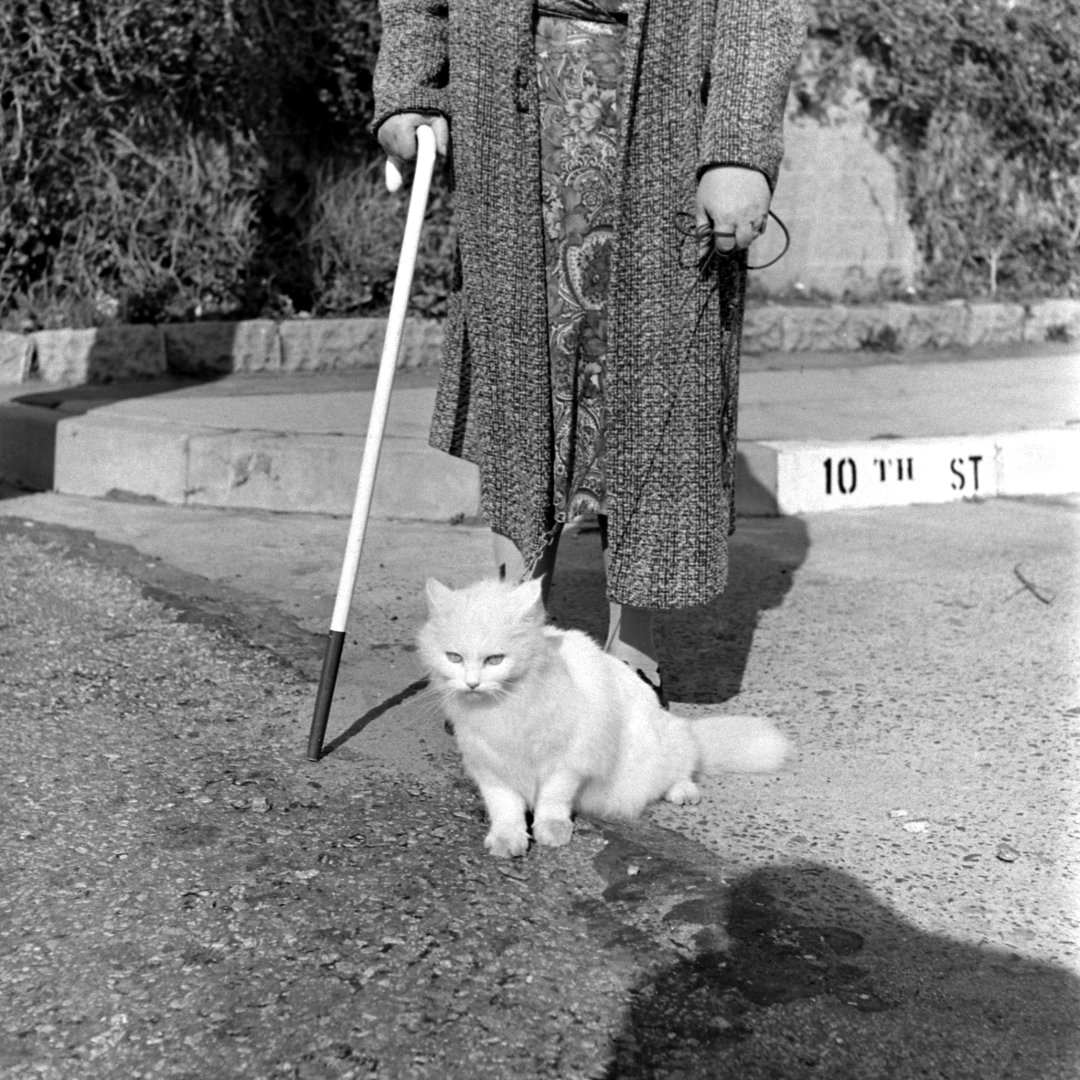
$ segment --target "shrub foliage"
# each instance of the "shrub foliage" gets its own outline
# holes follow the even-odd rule
[[[371,72],[378,31],[376,0],[54,0],[5,0],[0,17],[0,316],[9,325],[244,314],[313,306],[318,292],[308,237],[318,212],[315,180],[320,171],[351,161],[363,168],[375,154],[369,132]]]
[[[818,62],[796,90],[803,109],[816,113],[854,84],[869,101],[872,125],[900,164],[908,211],[925,263],[924,289],[931,295],[1080,295],[1080,7],[1075,0],[817,0],[814,37]]]
[[[377,148],[370,135],[371,75],[380,30],[375,0],[5,0],[0,11],[0,323],[17,327],[280,314],[303,310],[319,314],[367,313],[386,307],[404,215],[402,199],[383,192]],[[816,63],[796,88],[800,108],[820,113],[855,83],[867,96],[874,126],[901,164],[910,213],[926,263],[926,295],[1080,294],[1080,13],[1074,0],[816,0]],[[416,294],[422,309],[440,315],[451,271],[452,234],[447,194],[437,186],[432,212],[440,227],[427,230],[417,270]]]

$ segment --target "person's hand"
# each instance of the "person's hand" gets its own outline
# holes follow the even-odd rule
[[[416,129],[422,125],[427,125],[431,127],[435,137],[437,159],[445,159],[449,149],[449,124],[445,117],[438,115],[411,113],[400,113],[389,116],[379,127],[377,133],[378,141],[390,160],[404,177],[408,177],[417,154]]]
[[[703,256],[715,250],[724,253],[748,248],[754,239],[764,232],[772,194],[765,176],[756,170],[737,166],[716,166],[707,170],[699,180],[696,199],[696,223]]]

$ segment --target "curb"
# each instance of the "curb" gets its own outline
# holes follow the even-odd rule
[[[0,479],[21,487],[87,497],[151,500],[182,507],[203,507],[349,516],[365,440],[358,434],[240,430],[97,412],[73,415],[62,410],[9,402],[0,406]],[[1056,496],[1080,493],[1080,427],[967,436],[830,441],[741,441],[736,490],[736,510],[742,516],[776,516],[1014,496]],[[469,521],[479,514],[479,482],[474,466],[431,449],[421,435],[401,424],[386,435],[371,511],[374,518],[435,521]],[[404,390],[415,398],[403,411],[430,410],[431,390]]]
[[[736,488],[737,511],[753,516],[792,515],[839,510],[937,504],[994,497],[1053,496],[1080,494],[1080,429],[1053,429],[975,436],[811,443],[786,440],[740,444],[740,474]]]
[[[364,434],[246,430],[119,414],[108,410],[82,412],[11,402],[0,405],[0,480],[24,488],[95,498],[118,497],[151,500],[178,506],[260,510],[290,513],[350,515],[365,441]],[[437,521],[475,518],[479,505],[478,479],[474,466],[434,450],[408,420],[413,408],[431,408],[432,390],[399,390],[394,397],[403,418],[384,438],[372,508],[374,517]],[[411,403],[419,395],[422,405]]]
[[[29,334],[0,332],[0,385],[17,385],[32,381],[53,385],[105,382],[175,374],[202,378],[226,373],[329,372],[377,366],[385,330],[385,318],[256,320],[35,331]],[[953,350],[1080,341],[1080,299],[1048,299],[1028,304],[952,301],[941,304],[890,303],[847,305],[749,303],[744,321],[743,348],[744,354],[872,351],[897,354],[921,350]],[[435,367],[444,338],[441,321],[414,319],[406,321],[399,366],[403,368]]]
[[[292,435],[269,432],[228,432],[207,428],[184,429],[143,420],[109,420],[90,416],[61,422],[57,427],[53,488],[57,493],[93,497],[122,496],[148,498],[175,505],[347,516],[351,513],[365,439],[346,435]],[[475,467],[447,458],[418,439],[386,435],[371,511],[374,517],[442,521],[475,517],[479,508],[479,490]],[[123,454],[115,453],[118,440],[126,447]]]

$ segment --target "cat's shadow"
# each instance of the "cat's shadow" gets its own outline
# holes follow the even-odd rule
[[[725,593],[707,606],[662,613],[656,624],[666,691],[673,701],[721,704],[739,693],[761,613],[781,604],[810,548],[806,524],[797,517],[747,517],[738,519],[737,531],[730,541],[729,583]],[[548,609],[554,622],[561,626],[582,629],[603,642],[606,633],[607,605],[598,530],[587,525],[563,531]]]

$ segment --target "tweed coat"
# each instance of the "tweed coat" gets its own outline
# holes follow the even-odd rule
[[[692,230],[697,177],[708,164],[737,164],[760,170],[774,185],[782,155],[782,118],[790,74],[806,33],[803,0],[630,0],[622,103],[618,207],[609,296],[609,352],[605,382],[609,597],[618,602],[647,607],[682,607],[708,602],[725,588],[728,540],[734,522],[735,418],[746,263],[737,259],[707,280],[698,273]],[[528,564],[539,555],[552,524],[552,429],[535,56],[533,50],[533,0],[381,0],[383,38],[375,73],[376,125],[397,112],[442,113],[450,120],[455,207],[459,225],[460,286],[450,300],[444,361],[432,431],[432,444],[479,464],[482,511],[493,529],[515,541]]]

